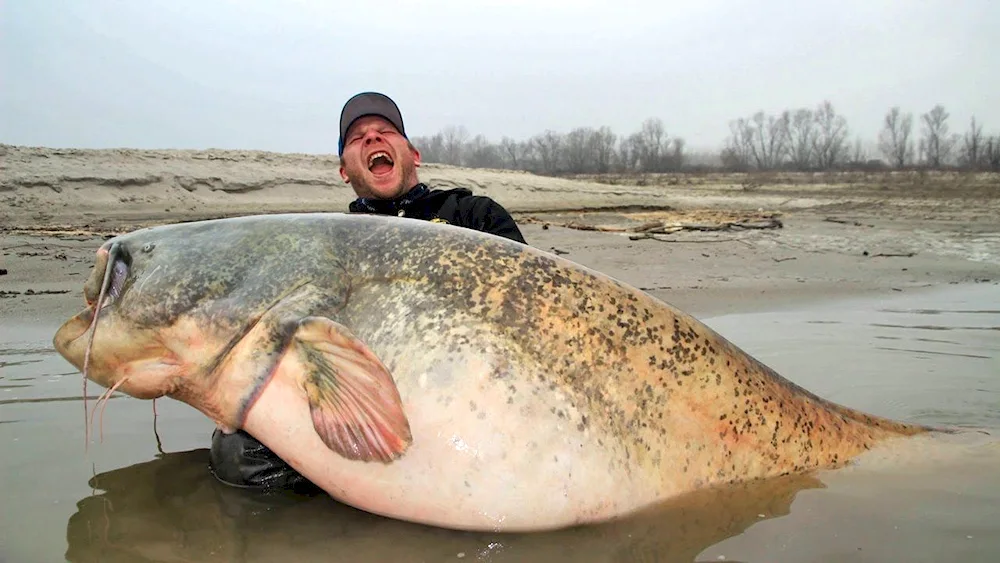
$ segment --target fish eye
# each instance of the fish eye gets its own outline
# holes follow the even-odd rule
[[[155,244],[151,243],[147,243],[141,248],[142,252],[147,253],[151,252],[155,247]]]

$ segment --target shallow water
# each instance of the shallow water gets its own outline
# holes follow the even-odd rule
[[[708,318],[705,322],[787,377],[827,398],[867,411],[909,421],[990,429],[992,438],[975,431],[945,440],[916,441],[903,449],[874,454],[848,470],[776,480],[754,486],[703,492],[622,523],[548,534],[514,535],[459,533],[393,521],[360,512],[320,496],[260,495],[223,487],[207,471],[207,451],[212,425],[193,409],[173,401],[158,401],[155,425],[151,403],[115,396],[104,415],[103,442],[95,426],[92,444],[85,450],[81,376],[50,348],[55,325],[1,324],[0,329],[0,441],[7,446],[0,461],[3,519],[0,528],[0,561],[432,561],[469,559],[493,561],[869,561],[1000,561],[1000,300],[1000,285],[977,284],[818,305],[810,308]],[[90,383],[87,394],[94,398],[105,390]]]

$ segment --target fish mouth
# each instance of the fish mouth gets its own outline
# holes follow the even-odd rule
[[[84,337],[90,332],[90,328],[93,321],[94,308],[88,307],[62,324],[55,333],[52,341],[54,349],[77,369],[82,370],[85,351],[83,346],[86,342]]]
[[[102,301],[99,308],[103,308],[117,301],[120,297],[129,274],[128,256],[121,244],[116,242],[108,242],[97,251],[95,265],[89,277],[84,286],[84,298],[88,307],[96,308],[97,302]]]
[[[78,341],[91,332],[102,310],[119,300],[129,274],[129,267],[126,254],[118,242],[108,242],[97,251],[95,264],[88,279],[85,283],[83,291],[86,308],[63,324],[57,331],[53,340],[54,348],[68,358],[77,354],[72,354],[70,348]]]

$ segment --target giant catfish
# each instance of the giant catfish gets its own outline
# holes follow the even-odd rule
[[[547,530],[620,518],[701,487],[840,466],[884,439],[926,432],[928,428],[876,417],[831,403],[786,380],[693,317],[620,281],[530,246],[469,229],[403,218],[331,213],[249,216],[152,227],[111,238],[97,252],[95,267],[84,288],[87,308],[64,324],[53,338],[57,351],[93,381],[140,399],[171,397],[195,407],[227,431],[245,429],[332,497],[373,514],[454,529],[505,531]]]

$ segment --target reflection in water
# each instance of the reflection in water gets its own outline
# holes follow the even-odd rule
[[[0,368],[5,368],[36,363],[37,363],[43,360],[21,360],[23,361],[5,362],[0,360]]]
[[[91,479],[91,485],[100,491],[79,501],[66,529],[68,562],[264,561],[398,561],[454,559],[463,553],[466,559],[489,561],[692,561],[707,547],[741,533],[758,521],[787,515],[794,497],[800,490],[823,487],[817,479],[807,476],[787,477],[753,484],[699,492],[623,522],[538,534],[501,534],[458,532],[386,519],[338,503],[323,494],[262,494],[228,487],[216,481],[207,470],[207,449],[161,455],[154,460],[100,474]]]
[[[1000,326],[950,326],[928,325],[906,325],[886,323],[871,323],[872,327],[903,329],[925,330],[940,331],[963,330],[981,330],[1000,331]]]
[[[42,403],[57,402],[74,402],[86,400],[95,400],[101,397],[100,395],[89,395],[87,396],[47,397],[48,398],[22,398],[7,400],[0,400],[0,405],[15,404]],[[108,398],[110,400],[123,398],[123,395],[114,395]],[[30,388],[30,385],[20,386]]]
[[[922,314],[935,315],[947,313],[958,314],[981,314],[996,315],[1000,314],[1000,310],[989,309],[979,310],[962,309],[954,310],[928,309],[910,309],[888,308],[880,308],[879,312],[914,314]]]
[[[876,349],[889,351],[910,352],[917,354],[926,354],[952,356],[990,360],[993,357],[985,355],[947,352],[919,349],[913,349],[890,347],[873,347]]]

